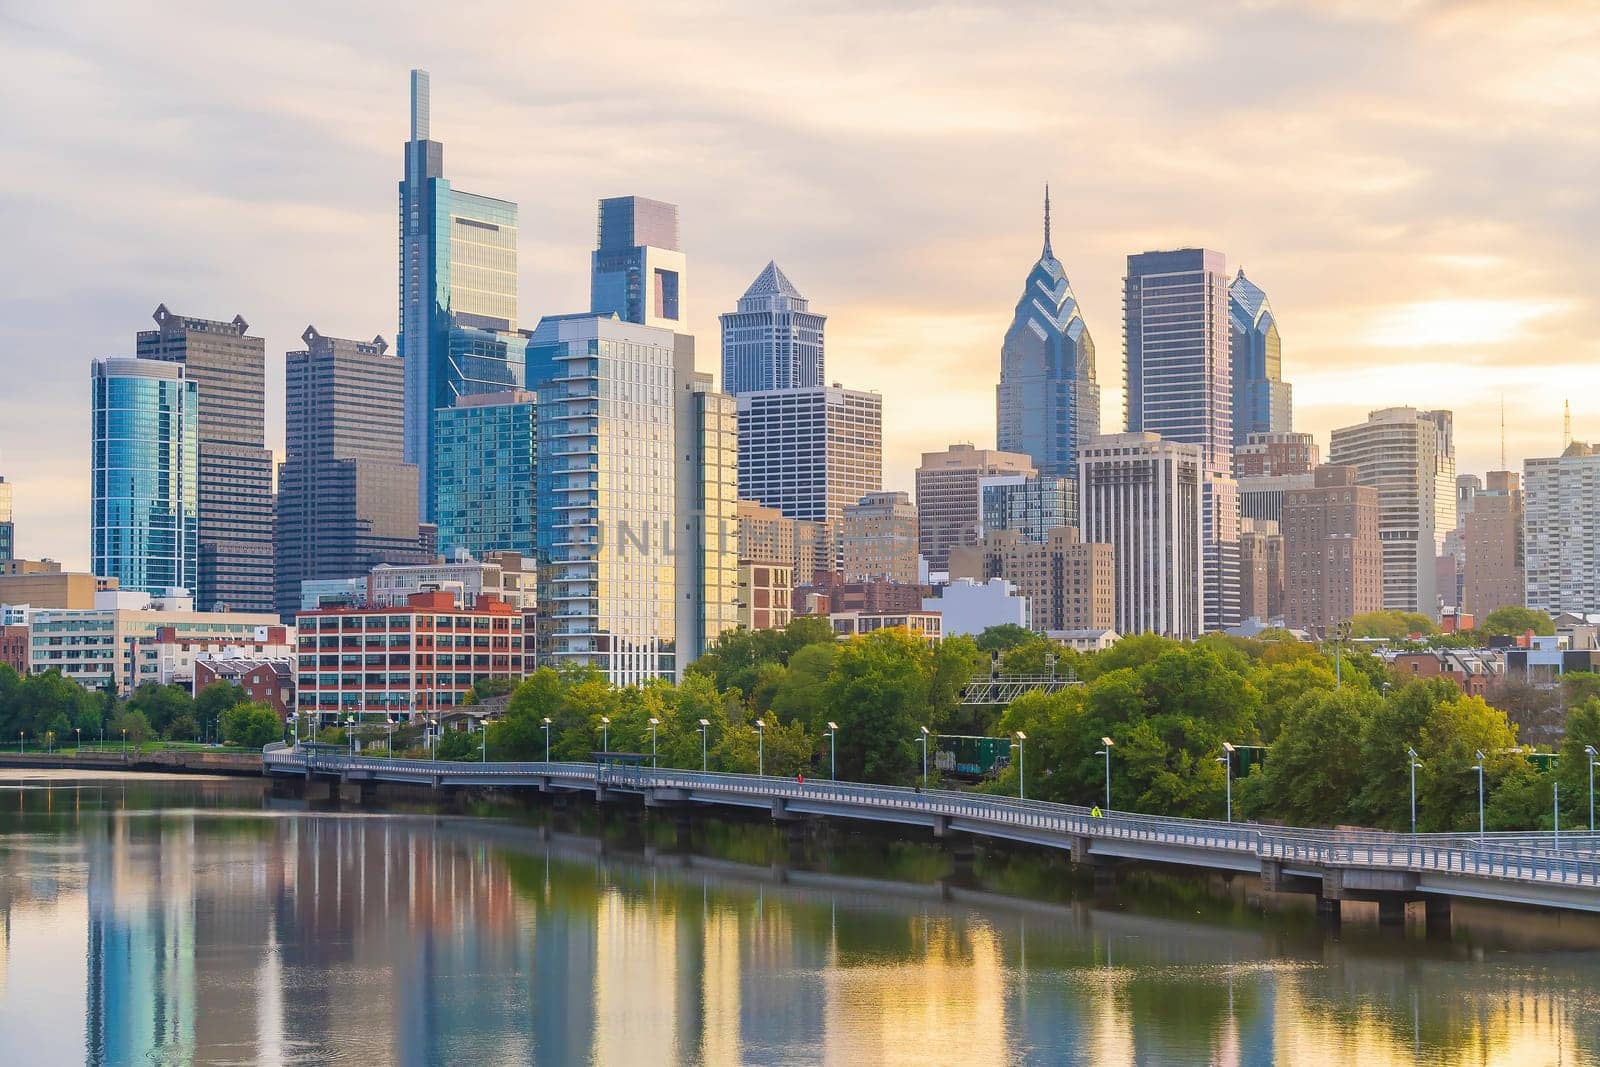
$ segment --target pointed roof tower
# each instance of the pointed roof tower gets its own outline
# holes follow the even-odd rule
[[[1051,244],[1051,223],[1049,185],[1045,182],[1044,191],[1044,232],[1043,249],[1041,259],[1054,259]]]

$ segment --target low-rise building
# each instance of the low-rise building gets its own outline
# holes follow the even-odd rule
[[[27,674],[29,670],[28,643],[29,626],[25,625],[0,625],[0,664],[10,665],[19,674]]]
[[[845,611],[830,613],[829,619],[836,635],[840,637],[850,637],[868,634],[879,630],[901,628],[924,639],[928,644],[937,644],[942,638],[942,622],[939,612],[916,611],[912,612],[871,612]]]
[[[1468,696],[1484,696],[1491,683],[1505,670],[1502,663],[1496,655],[1468,650],[1444,649],[1394,652],[1389,659],[1390,670],[1402,681],[1441,678],[1450,682]]]
[[[814,582],[797,586],[794,591],[793,602],[797,614],[821,615],[852,611],[871,613],[920,611],[928,587],[887,581],[849,582],[839,571],[816,574]]]
[[[331,722],[347,716],[429,716],[459,705],[476,682],[489,678],[521,678],[524,652],[524,617],[521,611],[497,597],[483,593],[469,606],[461,606],[449,590],[412,593],[402,605],[331,608],[297,614],[296,700],[300,714]]]
[[[792,571],[789,564],[747,560],[740,560],[738,567],[738,625],[749,630],[784,629],[792,619]]]
[[[923,598],[923,609],[927,612],[937,612],[941,617],[942,635],[977,635],[990,627],[1010,624],[1032,629],[1029,600],[1010,582],[999,577],[980,582],[968,577],[953,580],[941,587],[939,596]]]
[[[295,708],[295,661],[291,658],[259,659],[238,659],[217,658],[197,660],[194,666],[193,691],[196,695],[207,686],[219,680],[240,686],[249,700],[271,706],[284,720]]]
[[[92,574],[80,572],[65,572],[59,563],[52,560],[11,560],[0,561],[0,604],[29,606],[39,608],[86,610],[95,608],[95,593],[117,586],[115,579],[101,579]]]
[[[258,627],[249,635],[217,635],[192,631],[182,625],[165,625],[157,628],[154,634],[138,637],[135,654],[139,676],[164,684],[193,685],[197,661],[208,659],[255,661],[274,659],[289,660],[296,652],[294,628],[280,625]]]
[[[1119,640],[1119,633],[1110,629],[1075,629],[1071,630],[1046,631],[1046,637],[1068,648],[1081,652],[1097,652],[1109,648]]]

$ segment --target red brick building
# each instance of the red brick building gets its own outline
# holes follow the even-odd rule
[[[334,607],[297,614],[296,703],[301,714],[331,719],[349,716],[430,715],[459,705],[477,681],[489,678],[521,678],[524,648],[524,619],[520,611],[494,595],[479,595],[472,608],[458,608],[450,591],[413,593],[403,607]]]
[[[0,663],[8,664],[20,674],[24,675],[28,673],[29,655],[29,627],[21,625],[0,627]]]
[[[203,689],[217,680],[239,685],[250,701],[272,706],[284,720],[295,709],[295,666],[293,660],[283,659],[261,660],[229,659],[204,659],[194,663],[194,693],[198,694]]]

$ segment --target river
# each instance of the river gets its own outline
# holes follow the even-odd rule
[[[1452,936],[1428,939],[1417,922],[1400,933],[1356,916],[1330,932],[1297,900],[1264,898],[1251,883],[1129,872],[1113,896],[1096,896],[1060,862],[1021,851],[983,853],[973,879],[941,885],[946,858],[930,845],[839,832],[795,858],[768,825],[705,821],[689,854],[662,845],[658,829],[617,817],[603,824],[588,806],[512,819],[309,812],[269,800],[260,781],[104,777],[61,772],[0,778],[0,1063],[33,1065],[190,1063],[279,1064],[955,1064],[1575,1064],[1600,1062],[1600,921],[1582,916],[1457,905]]]

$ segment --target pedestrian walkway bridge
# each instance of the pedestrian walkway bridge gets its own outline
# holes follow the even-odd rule
[[[1269,890],[1314,892],[1320,901],[1374,900],[1389,918],[1409,900],[1425,900],[1432,907],[1463,898],[1600,912],[1600,835],[1535,833],[1418,835],[1304,829],[1157,817],[1115,812],[1096,817],[1088,808],[992,795],[861,784],[594,763],[536,762],[458,762],[371,758],[272,745],[262,755],[267,775],[334,782],[368,788],[387,783],[446,789],[473,788],[527,789],[547,793],[586,793],[600,800],[639,796],[647,807],[686,814],[704,806],[758,809],[783,822],[822,817],[926,828],[939,838],[983,837],[1069,851],[1074,862],[1102,866],[1132,860],[1259,875]]]

